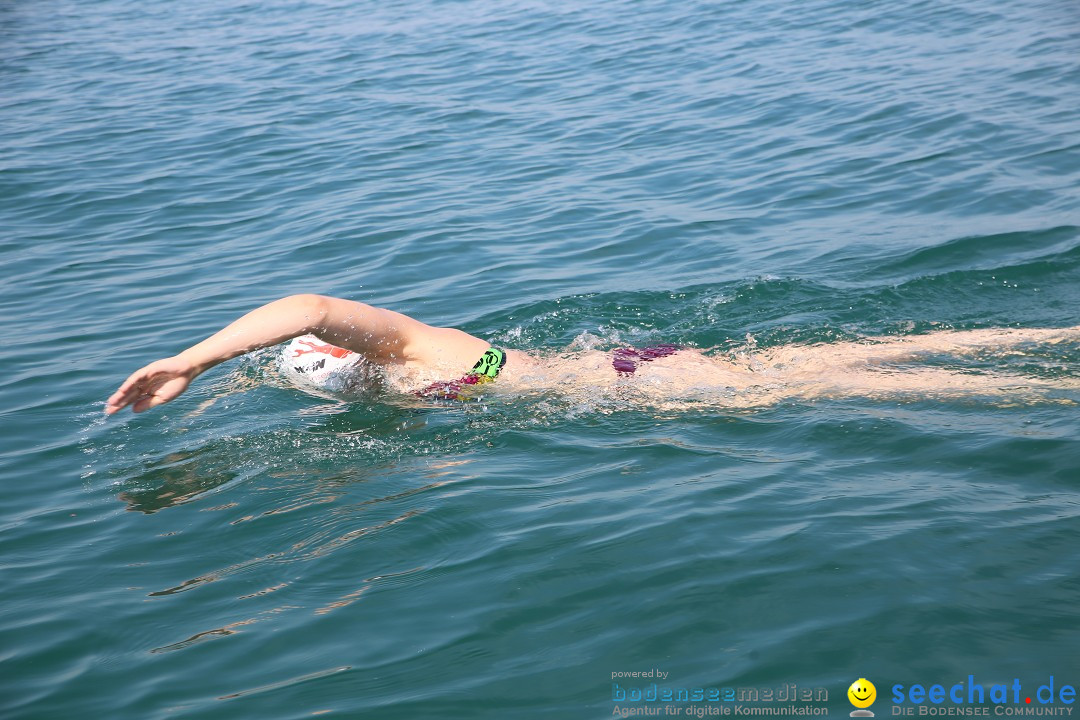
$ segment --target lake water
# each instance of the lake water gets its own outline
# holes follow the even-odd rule
[[[1080,324],[1080,9],[1072,0],[865,2],[453,2],[0,0],[0,299],[4,328],[0,456],[0,715],[4,718],[604,718],[613,716],[620,688],[648,686],[826,688],[831,716],[847,717],[847,686],[860,677],[878,685],[877,717],[889,716],[892,685],[974,683],[1080,684],[1080,430],[1074,390],[1044,401],[973,398],[856,398],[666,411],[619,403],[502,397],[460,405],[318,398],[287,385],[267,352],[213,369],[176,403],[139,416],[101,417],[103,401],[134,368],[196,342],[253,306],[299,291],[351,297],[528,351],[670,342],[701,347],[773,347],[952,329]],[[1080,346],[990,353],[968,368],[1076,379]],[[613,679],[613,673],[658,670],[666,679]]]

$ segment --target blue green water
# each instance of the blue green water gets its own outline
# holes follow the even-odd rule
[[[902,398],[789,402],[761,409],[672,412],[535,398],[416,408],[378,399],[338,402],[289,388],[262,355],[215,368],[176,403],[143,415],[101,418],[103,401],[136,366],[183,349],[254,306],[299,291],[351,297],[527,350],[564,348],[586,336],[601,344],[662,342],[735,347],[750,334],[760,347],[952,328],[1066,326],[1080,321],[1080,10],[1069,0],[866,2],[446,2],[0,0],[0,312],[4,326],[0,452],[0,718],[192,718],[609,718],[613,710],[612,672],[662,669],[673,687],[822,686],[832,716],[847,717],[846,687],[861,676],[878,685],[878,717],[888,715],[890,686],[964,681],[1080,684],[1080,423],[1073,403]],[[991,368],[1076,378],[1080,347],[984,358]]]

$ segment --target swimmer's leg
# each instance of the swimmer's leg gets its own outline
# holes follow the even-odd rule
[[[1044,399],[1046,391],[1080,390],[1080,378],[1039,379],[1025,376],[989,373],[971,374],[957,372],[942,368],[924,367],[898,370],[870,369],[837,372],[828,377],[790,387],[792,394],[808,399],[837,398],[845,397],[931,399],[989,397],[1007,398],[1012,401]]]
[[[980,350],[1006,349],[1030,343],[1055,344],[1066,341],[1080,341],[1080,325],[1062,328],[994,328],[960,331],[939,331],[921,335],[878,337],[868,338],[868,343],[843,343],[853,359],[872,362],[879,361],[900,361],[914,359],[923,354],[940,353],[960,355]]]

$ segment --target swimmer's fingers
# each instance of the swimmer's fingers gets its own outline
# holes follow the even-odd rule
[[[141,412],[169,401],[180,395],[188,386],[193,376],[190,365],[175,357],[157,361],[148,365],[133,373],[107,401],[105,410],[106,414],[113,414],[130,405],[134,412]]]
[[[129,376],[116,392],[107,400],[105,410],[106,414],[113,414],[151,394],[158,382],[159,378],[155,367],[156,363],[152,363]]]
[[[113,414],[117,412],[130,404],[138,397],[139,392],[136,385],[139,381],[139,378],[145,369],[142,369],[131,375],[120,387],[116,392],[107,399],[105,410],[106,414]]]
[[[112,414],[135,402],[143,393],[155,375],[155,367],[158,363],[153,363],[134,372],[126,379],[115,393],[107,399],[105,410],[107,414]]]
[[[133,412],[138,413],[173,400],[187,388],[189,381],[186,377],[179,377],[164,382],[152,392],[141,396],[132,406]]]
[[[135,413],[141,412],[169,401],[180,395],[186,388],[191,380],[187,376],[156,371],[149,371],[145,369],[135,373],[123,387],[107,400],[105,414],[113,414],[130,405]]]

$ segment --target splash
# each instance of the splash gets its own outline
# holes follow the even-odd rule
[[[629,409],[754,408],[790,401],[854,398],[887,399],[920,399],[981,398],[1027,402],[1052,401],[1054,392],[1080,390],[1080,380],[1068,371],[1075,366],[1080,327],[1054,329],[995,329],[933,332],[921,335],[869,337],[855,341],[760,348],[750,335],[744,345],[718,352],[689,348],[660,352],[617,348],[612,352],[589,350],[561,354],[525,356],[499,380],[497,391],[504,396],[533,396],[539,393],[566,398],[607,411],[622,405]],[[1056,350],[1055,359],[1043,365],[1012,367],[1003,359],[1043,357],[1049,347]],[[648,362],[630,362],[646,356]]]

